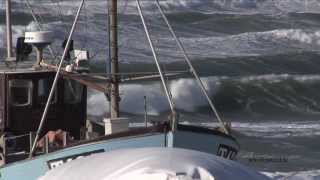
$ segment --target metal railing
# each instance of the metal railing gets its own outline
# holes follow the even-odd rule
[[[10,136],[6,137],[5,133],[2,137],[2,143],[1,141],[3,163],[5,164],[8,162],[8,158],[12,156],[19,156],[23,159],[26,159],[28,156],[29,152],[32,147],[32,144],[34,140],[34,132],[29,132],[31,133],[14,136]],[[24,144],[24,147],[23,145],[21,146],[20,144]],[[29,143],[29,147],[27,146]],[[24,156],[25,154],[25,158]]]

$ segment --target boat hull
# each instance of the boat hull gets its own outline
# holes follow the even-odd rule
[[[30,159],[25,160],[6,165],[0,169],[1,177],[0,175],[0,180],[11,180],[22,179],[35,180],[46,173],[49,170],[75,159],[95,153],[111,151],[117,149],[133,148],[152,147],[175,147],[187,149],[191,149],[225,157],[225,158],[234,159],[239,149],[238,143],[231,137],[226,135],[202,132],[198,132],[188,129],[190,130],[178,130],[174,132],[156,132],[124,137],[100,140],[70,147]],[[226,153],[231,150],[233,150],[231,154]],[[227,147],[227,149],[221,149],[221,147]]]

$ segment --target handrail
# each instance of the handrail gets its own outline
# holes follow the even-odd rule
[[[211,108],[216,116],[218,120],[221,124],[226,134],[230,134],[229,133],[225,124],[221,118],[217,110],[209,96],[207,91],[205,88],[204,84],[200,78],[193,65],[192,64],[190,59],[186,52],[185,48],[184,47],[179,39],[176,35],[172,27],[163,11],[163,10],[158,0],[154,0],[156,1],[156,4],[161,14],[161,15],[166,23],[173,37],[178,45],[180,49],[183,53],[185,59],[192,73],[196,79],[209,104]]]
[[[172,112],[171,122],[172,124],[172,130],[175,131],[178,122],[175,107],[175,105],[173,101],[164,77],[164,75],[160,66],[160,64],[158,60],[157,54],[156,54],[153,42],[150,36],[150,34],[147,26],[145,20],[141,7],[140,2],[139,0],[136,0],[138,11],[142,21],[146,35],[148,39],[151,50],[160,76],[166,95],[167,98]]]
[[[33,156],[33,154],[36,148],[36,145],[43,127],[47,114],[48,111],[51,103],[50,104],[52,97],[53,97],[55,88],[56,88],[60,72],[62,68],[62,65],[68,50],[71,40],[73,34],[80,15],[80,13],[84,3],[84,0],[82,0],[77,12],[76,16],[71,29],[66,45],[61,59],[55,77],[46,105],[40,122],[36,135],[32,148],[30,151],[30,153],[29,157],[32,158]]]
[[[32,138],[32,132],[31,132],[27,134],[23,134],[14,136],[5,137],[5,135],[4,134],[1,138],[2,152],[3,163],[6,164],[7,156],[13,155],[19,153],[26,153],[27,151],[28,150],[22,151],[16,151],[8,152],[7,145],[7,141],[11,141],[15,142],[12,144],[15,144],[18,139],[24,138],[29,136],[30,150],[31,148],[31,144],[33,139]],[[15,145],[12,147],[15,148]]]
[[[17,136],[5,137],[4,141],[5,139],[5,141],[9,140],[13,140],[24,137],[29,136],[30,136],[30,133],[26,134],[18,135]]]

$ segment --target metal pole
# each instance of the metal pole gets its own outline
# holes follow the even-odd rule
[[[167,86],[166,81],[159,62],[158,59],[157,55],[155,51],[152,39],[151,39],[149,31],[145,21],[144,17],[139,0],[136,0],[137,5],[140,16],[144,27],[145,32],[149,42],[150,48],[151,48],[154,59],[159,72],[162,83],[172,112],[171,116],[172,130],[175,131],[178,122],[177,121],[177,116],[175,108],[175,106],[172,100],[171,95]]]
[[[36,66],[40,66],[40,64],[43,58],[43,48],[41,47],[37,47],[36,50],[37,57],[37,61],[35,65]]]
[[[79,16],[84,3],[84,0],[82,0],[77,12],[76,16],[71,29],[66,45],[61,59],[57,70],[49,96],[40,122],[37,132],[32,148],[30,152],[30,158],[33,157],[33,154],[36,148],[36,145],[41,133],[43,126],[45,122],[46,116],[49,109],[51,100],[54,94],[55,88],[56,88],[60,72],[64,60],[67,53],[68,48],[77,23],[78,21]]]
[[[225,124],[221,118],[218,112],[208,94],[203,83],[195,69],[192,64],[190,59],[187,54],[186,51],[178,37],[176,35],[172,27],[162,9],[160,5],[158,0],[156,0],[156,4],[159,10],[169,29],[172,35],[176,41],[180,49],[183,53],[185,59],[190,69],[197,81],[209,104],[211,108],[215,114],[219,122],[221,123],[222,127],[226,134],[229,134],[229,132],[227,129]]]
[[[117,0],[109,0],[108,6],[109,24],[109,39],[110,43],[109,46],[109,51],[111,74],[112,74],[111,79],[110,101],[110,107],[111,119],[118,118],[119,116],[119,103],[120,99],[119,94],[119,80],[117,75],[115,75],[119,72],[118,61],[118,43],[117,12]]]
[[[29,142],[30,150],[28,151],[31,151],[32,147],[34,140],[33,142],[34,138],[34,134],[35,133],[31,132],[29,134]]]
[[[50,150],[49,149],[49,141],[48,136],[45,136],[44,141],[44,153],[47,154],[48,154]]]
[[[3,140],[3,144],[4,142],[3,147],[3,157],[4,155],[3,159],[5,160],[3,160],[5,165],[6,163],[6,161],[7,157],[6,159],[7,153],[6,141],[6,137],[4,135]]]
[[[147,117],[148,116],[147,111],[147,99],[145,95],[144,98],[144,103],[145,117],[144,115],[145,121],[145,127],[148,127],[148,123],[147,125],[148,122]]]
[[[7,58],[9,61],[11,57],[12,59],[12,32],[11,15],[11,0],[6,0],[6,28],[7,44]]]

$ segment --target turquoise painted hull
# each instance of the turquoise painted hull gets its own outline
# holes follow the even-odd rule
[[[117,149],[129,148],[152,147],[176,147],[188,149],[192,149],[226,157],[233,154],[221,154],[221,150],[219,148],[222,144],[238,151],[239,149],[237,142],[230,138],[227,138],[210,134],[205,134],[180,131],[182,132],[156,133],[147,134],[136,136],[104,140],[94,142],[71,147],[51,153],[39,156],[32,159],[29,159],[6,165],[0,169],[1,177],[0,175],[0,180],[19,180],[23,179],[30,180],[36,180],[43,175],[49,170],[64,163],[82,156],[100,152],[106,152]],[[224,149],[222,149],[222,153],[226,153]]]

